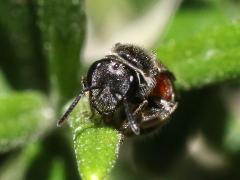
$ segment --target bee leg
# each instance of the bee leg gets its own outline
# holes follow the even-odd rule
[[[127,120],[125,120],[120,128],[120,130],[125,137],[129,137],[133,135],[134,135],[134,134],[131,128],[130,127],[130,126]]]
[[[134,116],[130,111],[128,103],[125,101],[123,101],[124,107],[124,108],[128,122],[130,126],[132,131],[133,131],[134,134],[139,135],[140,133],[140,129],[139,125],[136,120]]]
[[[146,99],[135,109],[135,110],[133,114],[134,116],[139,114],[142,110],[143,109],[147,106],[148,102]]]
[[[164,100],[161,100],[157,103],[159,103],[159,107],[153,107],[146,113],[144,113],[143,112],[141,120],[142,118],[141,125],[139,125],[143,128],[147,128],[157,126],[161,126],[167,122],[167,120],[172,113],[176,108],[178,103]]]
[[[122,125],[120,129],[120,130],[126,137],[134,135],[129,123],[128,124],[128,120],[125,120]],[[149,102],[145,99],[141,104],[139,104],[133,113],[133,116],[136,116],[134,117],[138,116],[147,105],[148,103]]]
[[[89,102],[89,106],[91,111],[91,115],[90,118],[93,118],[95,116],[96,112],[92,105],[91,104],[90,100]]]
[[[87,77],[85,76],[81,76],[81,80],[82,88],[84,89],[87,85]]]
[[[161,113],[160,114],[160,119],[164,119],[163,120],[167,118],[174,112],[177,107],[178,103],[177,102],[169,101],[162,99],[159,102],[158,100],[158,105]]]
[[[87,77],[85,76],[81,76],[81,82],[83,90],[85,87],[86,89],[87,83]],[[89,102],[89,106],[91,111],[91,114],[90,118],[93,118],[95,116],[96,112],[92,105],[90,101]]]

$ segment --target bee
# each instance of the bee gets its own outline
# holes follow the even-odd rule
[[[149,52],[138,46],[127,44],[116,43],[112,50],[111,54],[107,55],[101,59],[93,63],[90,67],[84,81],[84,87],[58,122],[59,126],[66,120],[81,98],[86,92],[89,92],[89,100],[92,111],[96,111],[101,115],[104,122],[116,128],[124,134],[127,135],[140,135],[162,126],[174,111],[178,104],[175,98],[175,89],[173,83],[175,79],[173,74],[159,61],[153,53]]]

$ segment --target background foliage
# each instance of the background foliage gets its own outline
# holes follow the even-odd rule
[[[158,1],[136,0],[123,0],[114,6],[114,2],[107,0],[100,2],[93,0],[87,2],[88,16],[86,16],[86,7],[83,0],[40,0],[36,1],[2,0],[0,4],[0,180],[43,179],[80,179],[80,174],[83,179],[93,179],[106,177],[113,179],[239,179],[240,151],[240,92],[239,84],[240,74],[240,29],[239,12],[240,2],[236,0],[184,0],[163,35],[152,49],[163,63],[175,74],[179,100],[179,107],[169,123],[158,132],[146,137],[137,137],[126,140],[120,147],[121,135],[115,130],[104,126],[100,121],[99,117],[90,118],[90,112],[86,97],[81,101],[70,118],[70,127],[56,128],[56,121],[63,110],[63,105],[78,93],[81,88],[80,81],[80,75],[85,74],[89,65],[82,62],[81,55],[86,35],[86,20],[89,16],[93,22],[93,27],[101,39],[107,37],[106,29],[113,29],[126,20],[132,20],[136,19]],[[121,6],[125,11],[124,16],[119,16],[116,11]],[[105,6],[109,9],[108,15]]]

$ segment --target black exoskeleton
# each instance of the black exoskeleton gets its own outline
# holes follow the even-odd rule
[[[62,124],[67,118],[82,96],[87,91],[89,91],[90,104],[93,110],[95,110],[102,115],[104,121],[109,124],[109,123],[120,130],[123,134],[128,135],[134,134],[139,135],[141,130],[150,129],[161,126],[177,107],[177,103],[175,99],[175,92],[173,84],[174,77],[172,73],[167,70],[165,66],[158,61],[153,53],[150,53],[137,46],[117,43],[112,50],[112,54],[108,55],[92,64],[88,71],[85,83],[84,84],[85,86],[81,92],[76,98],[69,108],[59,121],[58,125]],[[123,108],[124,115],[119,117],[119,111]]]

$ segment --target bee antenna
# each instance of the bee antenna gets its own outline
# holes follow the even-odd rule
[[[78,103],[81,98],[84,94],[86,92],[92,89],[96,89],[98,88],[90,87],[85,87],[76,97],[72,103],[68,108],[66,111],[58,121],[57,124],[57,126],[61,126],[67,119],[71,113]]]

